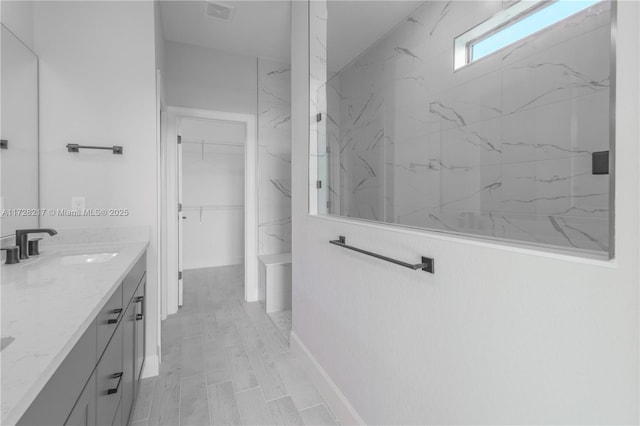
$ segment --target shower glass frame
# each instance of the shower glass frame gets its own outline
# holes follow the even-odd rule
[[[613,260],[615,256],[615,199],[616,113],[616,45],[617,23],[617,0],[601,0],[610,4],[609,45],[609,83],[608,106],[609,142],[608,146],[609,154],[608,195],[609,203],[608,216],[608,241],[607,250],[598,251],[575,248],[567,246],[464,232],[361,218],[329,212],[334,206],[325,207],[327,184],[331,180],[330,171],[322,166],[322,160],[327,158],[327,153],[318,151],[320,138],[327,136],[317,125],[317,120],[325,121],[326,109],[321,108],[320,102],[328,103],[326,83],[314,88],[314,77],[313,58],[315,54],[313,45],[316,34],[312,14],[323,9],[326,18],[325,25],[330,18],[327,8],[327,3],[332,0],[309,0],[308,21],[309,35],[308,39],[309,93],[309,150],[308,215],[327,219],[358,223],[368,223],[395,229],[406,229],[427,234],[434,233],[469,240],[492,242],[502,245],[602,260]],[[380,39],[373,41],[372,46],[402,25],[403,19]],[[368,47],[348,64],[352,64],[368,51]],[[480,58],[471,65],[482,61],[486,58]],[[327,47],[325,26],[325,55]],[[321,168],[328,171],[324,174],[320,172]]]

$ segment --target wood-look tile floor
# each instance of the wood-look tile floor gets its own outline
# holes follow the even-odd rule
[[[338,424],[329,408],[290,352],[288,338],[291,327],[291,311],[268,315],[261,304],[243,302],[243,265],[185,271],[183,304],[178,313],[162,321],[162,360],[159,377],[143,379],[131,423],[136,426],[247,425],[334,425]]]

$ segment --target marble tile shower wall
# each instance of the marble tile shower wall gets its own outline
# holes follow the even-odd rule
[[[278,63],[259,58],[258,63],[258,125],[259,227],[259,254],[269,254],[286,253],[291,251],[291,129],[290,125],[291,111],[291,80],[290,65]]]
[[[609,175],[591,175],[591,152],[609,150],[610,4],[605,1],[553,27],[453,72],[453,39],[496,13],[504,6],[502,1],[428,1],[394,30],[329,80],[327,87],[327,133],[332,177],[332,212],[348,216],[516,240],[606,252],[609,244]]]

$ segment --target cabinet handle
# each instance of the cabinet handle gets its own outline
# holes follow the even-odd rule
[[[144,305],[142,304],[144,300],[144,296],[137,296],[135,300],[136,303],[140,303],[141,308],[141,312],[143,312],[143,307]],[[136,321],[144,319],[143,318],[143,313],[138,313],[140,314],[136,314]]]
[[[120,313],[123,311],[121,310],[123,309],[119,308],[111,311],[111,314],[118,314],[118,317],[115,319],[109,319],[107,322],[107,324],[113,324],[117,323],[120,316]]]
[[[121,373],[116,373],[112,375],[113,380],[114,379],[117,378],[118,380],[116,387],[107,390],[107,394],[113,394],[117,393],[122,379],[123,373],[124,372],[119,372]]]

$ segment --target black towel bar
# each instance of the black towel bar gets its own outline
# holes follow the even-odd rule
[[[431,273],[434,273],[434,259],[425,257],[421,258],[422,263],[412,264],[397,260],[392,258],[351,246],[346,244],[346,238],[340,235],[338,240],[331,240],[329,243],[351,250],[377,258],[414,270],[420,270]]]
[[[88,146],[76,144],[67,144],[66,146],[69,152],[79,152],[79,149],[90,149],[107,150],[111,150],[115,154],[123,154],[123,146],[100,147],[102,146]]]

